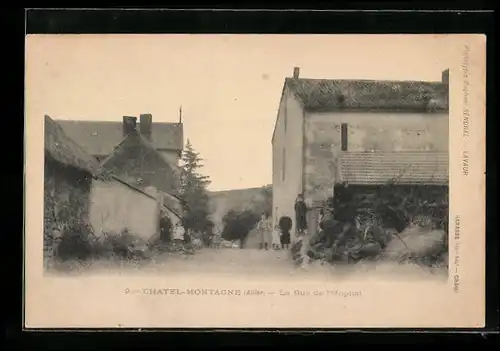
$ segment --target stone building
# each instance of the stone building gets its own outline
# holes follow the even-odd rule
[[[119,233],[126,229],[146,240],[154,236],[159,230],[160,212],[166,213],[172,223],[179,221],[182,214],[182,207],[177,197],[164,191],[176,192],[178,188],[176,184],[173,169],[137,130],[129,128],[128,135],[101,164],[71,139],[56,121],[45,115],[44,224],[44,247],[48,253],[51,242],[51,233],[56,226],[61,232],[77,230],[79,226],[85,226],[93,230],[94,235],[99,236],[105,233]]]
[[[174,215],[171,219],[174,224],[182,214],[182,204],[179,197],[180,187],[180,171],[178,167],[167,160],[155,147],[150,140],[140,129],[137,125],[135,117],[124,117],[124,132],[125,138],[117,145],[109,156],[101,161],[101,166],[109,172],[118,177],[127,183],[157,198],[160,198],[162,204],[170,209]]]
[[[302,193],[310,207],[320,206],[329,197],[334,196],[334,188],[340,184],[353,183],[377,185],[396,180],[409,184],[448,184],[448,70],[443,71],[441,81],[430,82],[418,81],[390,81],[315,79],[301,78],[299,69],[295,67],[293,77],[285,78],[272,140],[273,164],[273,221],[285,214],[294,218],[294,201],[298,193]],[[310,211],[309,225],[316,222],[317,211]]]

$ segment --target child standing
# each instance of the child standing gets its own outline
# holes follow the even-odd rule
[[[278,225],[276,224],[273,231],[272,236],[272,243],[273,249],[278,250],[279,250],[280,247],[281,245],[280,239],[281,241],[281,233]]]

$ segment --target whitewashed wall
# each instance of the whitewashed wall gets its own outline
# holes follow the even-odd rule
[[[118,181],[114,180],[107,182],[94,180],[91,189],[89,218],[97,236],[105,232],[111,232],[118,233],[126,228],[131,232],[146,240],[156,234],[158,216],[156,200]]]

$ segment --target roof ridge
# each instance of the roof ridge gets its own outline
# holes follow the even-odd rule
[[[371,79],[343,78],[339,79],[329,78],[297,78],[287,77],[286,80],[289,81],[314,81],[318,82],[322,81],[333,82],[370,82],[393,83],[423,83],[428,84],[445,85],[440,81],[436,81],[414,80],[400,80],[378,79]]]
[[[449,152],[445,151],[436,151],[414,150],[410,150],[404,151],[406,150],[396,151],[366,151],[362,150],[364,151],[344,151],[340,154],[342,155],[355,154],[394,154],[411,153],[430,154],[428,155],[439,154],[449,154]]]
[[[123,131],[123,121],[84,120],[66,119],[67,120],[58,119],[56,121],[75,141],[86,149],[90,154],[102,157],[110,154],[113,150],[124,138]],[[151,132],[152,142],[156,149],[160,149],[180,151],[183,147],[183,136],[184,132],[183,125],[173,121],[171,122],[153,122]],[[139,122],[136,129],[141,125]]]
[[[304,109],[313,112],[323,112],[339,110],[343,111],[360,109],[367,110],[380,110],[424,112],[434,113],[448,110],[448,98],[449,92],[446,91],[446,84],[439,82],[422,81],[394,80],[342,79],[287,78],[285,84],[296,97]]]
[[[124,137],[123,137],[121,141],[117,144],[114,147],[110,154],[103,160],[102,159],[101,166],[103,166],[104,167],[107,162],[115,155],[117,151],[123,147],[124,143],[129,136],[131,134],[128,134]]]
[[[86,123],[114,123],[119,124],[123,123],[122,121],[110,120],[91,120],[71,119],[55,119],[53,120],[59,123],[60,122],[65,122]],[[176,125],[183,124],[178,122],[173,122],[153,121],[152,124],[161,124]],[[137,121],[137,125],[141,122]]]

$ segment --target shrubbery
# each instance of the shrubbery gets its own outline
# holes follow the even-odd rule
[[[53,253],[49,259],[54,259],[58,261],[86,261],[92,259],[99,259],[138,260],[147,259],[151,257],[152,248],[146,241],[141,239],[126,229],[119,233],[104,233],[98,237],[94,235],[91,228],[87,226],[80,226],[78,227],[68,228],[59,239],[52,240],[51,249]]]
[[[59,240],[56,240],[52,245],[56,245],[55,250],[55,257],[61,260],[85,260],[89,258],[93,255],[94,245],[94,237],[90,227],[81,224],[79,225],[74,225],[68,228],[62,235]]]
[[[139,238],[131,233],[126,229],[119,233],[106,233],[94,243],[94,248],[93,250],[95,257],[99,258],[118,259],[125,259],[130,260],[145,259],[149,257],[149,248],[146,241]]]
[[[230,210],[223,218],[224,228],[222,234],[222,238],[225,240],[231,241],[240,239],[246,237],[250,231],[256,224],[259,221],[260,215],[251,210],[238,211]]]
[[[330,262],[356,262],[360,260],[387,260],[400,263],[407,262],[428,266],[447,266],[448,216],[448,188],[444,186],[403,186],[390,183],[385,186],[357,188],[353,186],[340,186],[335,189],[335,215],[339,221],[351,221],[355,218],[355,224],[338,246],[333,246],[331,240],[327,240],[325,231],[318,231],[307,244],[307,250],[301,250],[304,242],[300,241],[292,247],[293,259],[298,263],[305,262],[309,259],[318,259]]]

